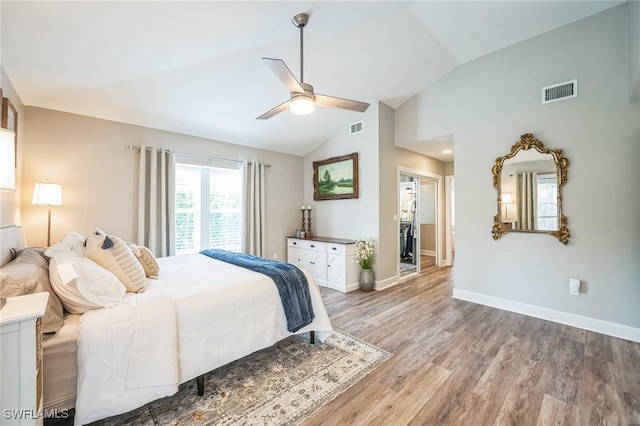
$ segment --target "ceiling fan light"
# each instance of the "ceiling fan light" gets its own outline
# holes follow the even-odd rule
[[[295,114],[301,115],[310,113],[314,111],[315,107],[313,99],[305,96],[298,96],[290,101],[290,111]]]

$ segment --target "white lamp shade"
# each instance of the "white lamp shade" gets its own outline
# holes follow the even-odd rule
[[[312,98],[305,96],[298,96],[291,100],[290,105],[290,109],[292,113],[301,115],[304,114],[308,114],[314,111],[315,106]]]
[[[12,191],[16,189],[15,139],[15,133],[5,129],[0,129],[0,190],[8,190]]]
[[[36,183],[34,188],[34,192],[32,202],[33,205],[62,205],[61,185],[57,184],[49,183]]]
[[[509,193],[507,193],[502,195],[502,202],[506,204],[509,204],[513,202],[512,195]]]

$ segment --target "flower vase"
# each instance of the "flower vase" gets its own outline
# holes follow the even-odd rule
[[[375,277],[372,269],[361,269],[359,277],[359,286],[360,290],[365,291],[371,291],[374,289],[375,281]]]

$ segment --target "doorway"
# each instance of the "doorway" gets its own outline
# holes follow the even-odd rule
[[[399,234],[399,242],[400,248],[399,252],[400,268],[401,275],[419,272],[420,268],[419,223],[419,216],[420,212],[419,207],[420,198],[419,189],[419,179],[409,175],[401,174],[399,188],[399,221],[400,225]]]
[[[418,273],[426,267],[441,266],[442,228],[442,176],[398,166],[398,212],[397,216],[398,246],[398,274],[401,280]]]

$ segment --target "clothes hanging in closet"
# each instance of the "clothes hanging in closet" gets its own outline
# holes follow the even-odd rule
[[[400,252],[402,258],[408,258],[412,257],[413,245],[413,227],[411,222],[401,222],[400,227]]]

